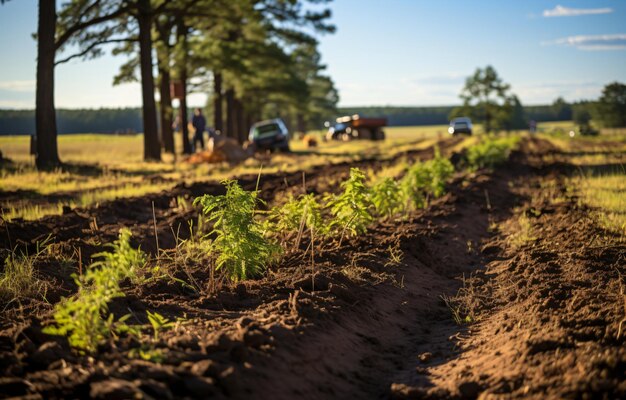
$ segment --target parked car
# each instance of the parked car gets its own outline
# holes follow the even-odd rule
[[[460,117],[452,120],[449,125],[448,132],[453,135],[460,134],[466,134],[471,135],[473,127],[470,118],[466,117]]]
[[[250,129],[249,136],[249,140],[257,149],[275,151],[273,150],[284,151],[289,151],[289,133],[284,122],[279,118],[275,119],[267,120],[255,123]]]

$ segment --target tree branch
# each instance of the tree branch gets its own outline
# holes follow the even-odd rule
[[[93,25],[108,21],[115,18],[121,16],[128,11],[130,11],[130,6],[125,6],[127,7],[122,7],[115,11],[115,12],[80,23],[74,25],[64,32],[55,42],[55,50],[59,50],[59,49],[73,34]]]
[[[75,58],[82,57],[87,54],[96,47],[100,45],[112,43],[134,42],[138,40],[135,38],[125,38],[121,39],[112,39],[97,41],[91,44],[86,48],[82,51],[74,54],[63,59],[54,62],[55,67],[60,64],[65,63]]]

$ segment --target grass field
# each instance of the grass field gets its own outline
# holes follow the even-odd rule
[[[385,158],[410,149],[426,148],[447,135],[447,125],[436,126],[390,127],[386,128],[387,139],[383,142],[360,141],[344,142],[320,142],[316,148],[306,148],[303,142],[296,140],[291,141],[292,153],[252,158],[236,166],[227,163],[194,165],[185,162],[181,156],[176,159],[166,154],[162,163],[142,162],[143,140],[142,135],[128,136],[93,134],[63,135],[59,137],[59,151],[61,159],[70,167],[51,172],[38,172],[34,167],[34,159],[29,154],[29,136],[0,136],[0,150],[12,163],[4,163],[0,170],[0,191],[6,193],[0,201],[3,217],[10,220],[15,218],[36,219],[48,214],[59,214],[64,206],[85,207],[108,200],[160,192],[183,182],[188,183],[206,180],[218,180],[246,174],[257,174],[261,170],[267,173],[282,171],[288,172],[331,163],[347,162],[369,157]],[[571,139],[565,134],[575,127],[569,122],[539,124],[539,131],[548,135],[557,145],[561,143],[565,148]],[[477,126],[478,134],[459,144],[455,150],[471,145],[480,134],[481,126]],[[625,135],[616,135],[617,140],[626,146]],[[622,132],[603,132],[602,137]],[[590,156],[586,154],[581,162],[587,162]],[[321,137],[322,131],[310,132]]]
[[[61,159],[70,167],[50,172],[40,172],[35,169],[33,157],[29,155],[29,136],[10,136],[0,137],[0,151],[13,163],[2,165],[0,190],[13,196],[4,196],[1,205],[4,218],[10,220],[15,218],[36,219],[49,214],[59,214],[63,206],[84,207],[111,199],[142,195],[166,190],[182,182],[189,183],[206,180],[218,180],[245,174],[257,174],[261,169],[265,172],[292,171],[317,165],[357,160],[366,157],[386,157],[410,148],[416,149],[430,146],[446,133],[446,126],[428,126],[424,127],[387,127],[387,140],[383,142],[357,141],[347,142],[324,142],[320,140],[317,148],[308,149],[303,142],[296,140],[291,142],[292,153],[256,157],[236,166],[227,163],[194,165],[185,162],[181,156],[177,160],[166,154],[162,163],[142,162],[143,140],[142,135],[128,136],[93,134],[63,135],[59,137],[59,151]]]

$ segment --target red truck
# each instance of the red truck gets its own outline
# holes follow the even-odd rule
[[[384,140],[385,134],[382,128],[387,125],[387,118],[365,118],[355,114],[356,115],[340,117],[336,119],[336,124],[330,127],[326,135],[327,140],[342,140],[346,141],[354,139]]]

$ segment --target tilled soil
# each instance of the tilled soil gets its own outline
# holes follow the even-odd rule
[[[117,299],[110,309],[117,315],[132,314],[129,322],[146,324],[145,310],[156,311],[173,320],[179,317],[186,319],[154,340],[147,329],[141,339],[123,337],[102,347],[95,356],[80,356],[70,351],[64,339],[43,335],[40,327],[50,320],[50,305],[34,302],[8,305],[2,313],[0,339],[0,396],[27,396],[50,398],[196,398],[219,397],[248,398],[475,398],[482,395],[556,397],[624,396],[625,359],[623,332],[618,336],[624,314],[624,299],[619,276],[624,273],[624,246],[613,236],[600,230],[573,199],[557,204],[538,196],[540,181],[551,176],[550,166],[541,164],[541,154],[552,150],[546,141],[525,141],[507,164],[493,172],[459,174],[449,188],[449,193],[425,209],[397,221],[377,223],[365,236],[323,244],[312,261],[305,244],[287,253],[281,264],[271,269],[263,279],[232,285],[224,283],[217,294],[210,293],[201,262],[186,273],[200,289],[192,292],[176,284],[154,282],[136,287],[125,286],[126,297]],[[195,216],[195,211],[170,211],[171,199],[181,195],[193,196],[222,191],[218,184],[204,184],[146,198],[113,202],[96,209],[78,211],[37,222],[8,225],[13,241],[32,242],[52,231],[59,248],[69,251],[73,246],[92,247],[91,254],[116,235],[120,226],[131,226],[145,249],[154,241],[152,207],[154,201],[160,247],[173,247],[176,242],[165,234]],[[348,164],[315,169],[306,173],[307,190],[318,192],[335,191],[338,182],[348,174]],[[261,188],[265,200],[271,201],[287,188],[302,188],[302,174],[264,177]],[[530,241],[513,245],[519,213],[532,214],[534,230]],[[161,351],[162,362],[144,361],[131,353],[146,346]],[[62,287],[67,276],[47,264],[40,272]],[[472,314],[470,324],[456,325],[450,308]],[[432,149],[410,155],[423,158],[432,156]],[[363,161],[359,167],[376,167],[379,162]],[[242,181],[253,189],[256,176]]]

